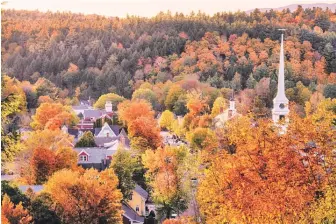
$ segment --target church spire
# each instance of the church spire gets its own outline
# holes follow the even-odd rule
[[[289,112],[288,104],[288,100],[285,94],[285,86],[284,65],[284,51],[283,34],[281,34],[281,38],[280,59],[279,68],[278,81],[278,85],[277,94],[273,101],[272,119],[276,124],[279,120],[284,119],[288,121],[287,116]]]
[[[281,34],[281,40],[280,57],[279,69],[278,80],[278,87],[277,94],[275,98],[276,99],[278,98],[283,99],[287,99],[288,102],[288,100],[285,94],[285,85],[284,68],[284,53],[283,38],[283,34]]]

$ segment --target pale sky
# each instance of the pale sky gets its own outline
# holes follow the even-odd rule
[[[335,3],[336,0],[6,0],[9,2],[2,8],[10,8],[32,10],[49,11],[65,11],[78,12],[88,14],[97,14],[109,16],[116,16],[123,17],[127,15],[134,15],[150,17],[155,15],[161,11],[182,12],[187,14],[193,11],[197,12],[199,10],[208,14],[212,14],[221,11],[235,11],[239,10],[244,11],[256,8],[274,8],[292,4],[319,3]]]

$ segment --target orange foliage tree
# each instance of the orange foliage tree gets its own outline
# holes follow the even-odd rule
[[[198,194],[198,199],[202,213],[206,216],[207,223],[220,223],[224,222],[241,223],[259,223],[282,222],[293,223],[299,220],[300,212],[306,208],[308,204],[314,200],[315,192],[323,186],[327,172],[321,167],[321,155],[332,149],[332,121],[331,117],[320,119],[314,115],[306,118],[301,118],[293,114],[286,134],[280,135],[273,123],[266,120],[258,120],[257,125],[252,126],[249,116],[228,122],[225,132],[227,137],[225,149],[218,152],[213,156],[203,178],[200,183]],[[235,150],[228,149],[233,146]]]
[[[5,224],[14,223],[26,224],[31,223],[32,219],[27,210],[24,209],[21,202],[17,205],[14,205],[7,194],[5,194],[2,201],[1,210],[1,223]]]
[[[149,148],[150,149],[155,149],[161,145],[161,141],[160,130],[157,122],[154,118],[154,112],[148,102],[144,100],[135,100],[133,101],[124,101],[118,105],[119,119],[126,124],[127,124],[129,133],[131,140],[132,147],[142,152]]]
[[[52,207],[61,219],[62,223],[81,223],[85,224],[98,223],[122,223],[122,213],[121,206],[122,194],[117,188],[118,180],[112,169],[108,169],[101,172],[91,169],[81,173],[77,171],[62,170],[54,174],[45,185],[45,192],[49,194],[53,202]]]
[[[37,107],[36,113],[33,117],[33,121],[30,125],[35,129],[44,129],[44,128],[53,130],[58,129],[64,124],[69,125],[73,125],[77,122],[79,118],[73,113],[71,111],[70,107],[64,106],[62,104],[58,103],[42,103],[38,109]]]

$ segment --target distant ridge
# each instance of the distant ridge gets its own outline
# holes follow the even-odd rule
[[[292,12],[297,9],[298,5],[300,5],[304,8],[302,9],[310,8],[319,7],[323,9],[326,9],[327,7],[333,11],[335,11],[336,9],[336,3],[318,3],[314,4],[293,4],[277,8],[260,8],[258,9],[262,12],[268,11],[272,9],[276,11],[281,11],[284,9],[290,8],[288,9]],[[248,10],[245,12],[249,13],[254,11],[254,9],[250,9],[252,10]]]

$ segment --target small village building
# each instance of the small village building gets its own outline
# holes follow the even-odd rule
[[[225,110],[224,111],[222,106],[220,109],[220,114],[216,116],[213,120],[214,127],[217,128],[223,128],[225,124],[228,120],[232,119],[237,116],[241,116],[240,115],[237,111],[235,107],[235,100],[233,96],[230,99],[229,104],[229,108]]]

